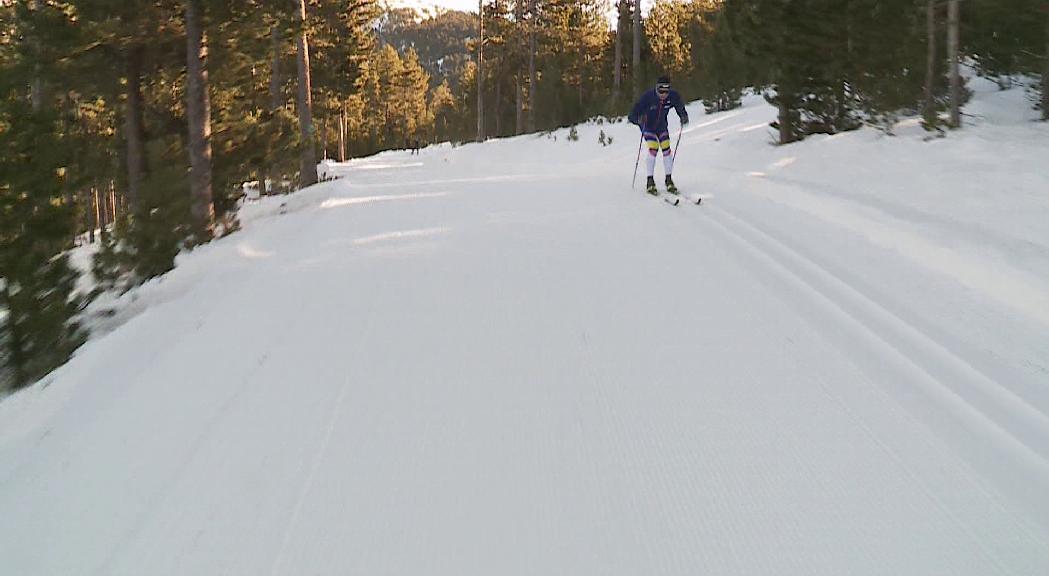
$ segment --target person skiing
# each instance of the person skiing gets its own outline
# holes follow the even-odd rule
[[[659,77],[655,88],[644,93],[636,103],[627,119],[640,128],[649,153],[646,159],[647,175],[646,191],[654,196],[658,194],[654,178],[655,164],[658,151],[662,149],[666,188],[668,193],[677,195],[678,191],[672,179],[672,173],[674,157],[671,150],[668,128],[668,115],[671,107],[677,112],[682,126],[689,124],[688,115],[682,100],[677,91],[672,89],[669,77],[665,76]]]

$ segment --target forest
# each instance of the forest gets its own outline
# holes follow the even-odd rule
[[[659,75],[667,74],[687,101],[702,100],[709,113],[738,108],[745,93],[760,93],[778,109],[775,144],[786,145],[812,135],[870,127],[890,133],[901,118],[919,115],[931,139],[965,128],[966,70],[1029,92],[1027,103],[1049,121],[1049,1],[1035,0],[657,0],[653,3],[599,0],[481,0],[477,12],[396,8],[365,0],[0,0],[0,391],[32,384],[67,359],[88,338],[83,315],[90,300],[105,292],[125,292],[174,268],[178,254],[237,231],[237,208],[248,186],[267,194],[285,194],[316,183],[318,161],[356,158],[415,143],[466,142],[546,131],[602,117],[616,122]],[[74,266],[69,251],[84,244],[98,244],[89,270]]]

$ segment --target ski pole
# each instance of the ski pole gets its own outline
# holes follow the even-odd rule
[[[683,130],[683,124],[679,128],[679,133],[676,140],[672,155],[672,162],[675,162],[679,147]]]
[[[634,171],[632,179],[632,191],[636,186],[636,176],[639,164],[641,151],[644,141],[644,134],[642,133],[641,139],[639,145]]]

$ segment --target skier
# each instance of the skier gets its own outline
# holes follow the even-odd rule
[[[673,194],[679,193],[672,179],[673,160],[668,129],[668,114],[671,108],[675,109],[683,126],[689,123],[688,115],[680,95],[672,89],[668,76],[661,76],[657,82],[656,88],[645,92],[634,106],[628,117],[629,121],[641,128],[643,138],[647,145],[649,154],[646,159],[647,173],[647,193],[654,195],[658,194],[654,179],[655,164],[658,151],[662,150],[667,192]]]

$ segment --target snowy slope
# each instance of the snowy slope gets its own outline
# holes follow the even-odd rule
[[[432,147],[416,157],[391,152],[338,167],[345,178],[244,208],[245,230],[190,254],[169,276],[143,287],[118,316],[123,325],[91,342],[44,383],[0,402],[0,574],[414,574],[1049,575],[1049,183],[1049,126],[1031,122],[1021,95],[975,81],[974,128],[926,143],[915,125],[905,125],[891,138],[869,129],[780,148],[768,145],[771,109],[753,97],[743,109],[707,117],[694,105],[675,177],[685,191],[715,193],[708,205],[672,207],[629,189],[637,131],[624,124],[579,127],[580,142],[530,136],[454,148]],[[599,129],[615,137],[610,148],[596,143]]]

